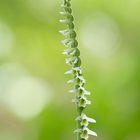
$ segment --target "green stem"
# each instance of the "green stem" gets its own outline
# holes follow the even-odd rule
[[[83,108],[80,108],[77,103],[77,108],[78,116],[82,116],[81,115],[83,111]],[[79,120],[77,120],[77,129],[81,129],[82,128]],[[82,140],[80,136],[80,133],[77,133],[77,140]]]

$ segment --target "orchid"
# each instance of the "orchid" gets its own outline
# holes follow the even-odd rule
[[[97,136],[97,134],[93,131],[91,131],[88,127],[89,123],[95,123],[97,122],[93,119],[86,116],[87,115],[83,113],[85,108],[87,107],[87,105],[91,104],[91,101],[87,99],[87,95],[88,97],[91,93],[84,88],[84,86],[86,82],[82,74],[81,60],[80,55],[80,51],[78,47],[78,42],[76,39],[76,33],[74,29],[74,22],[73,24],[74,18],[72,14],[71,4],[71,0],[64,0],[64,3],[60,6],[62,7],[62,11],[60,13],[63,17],[63,18],[60,22],[67,25],[67,29],[65,29],[61,31],[59,31],[65,38],[62,42],[62,43],[67,49],[62,53],[68,56],[68,58],[66,58],[66,65],[67,63],[70,67],[71,65],[71,69],[64,74],[69,74],[73,76],[73,79],[68,80],[68,82],[66,83],[73,84],[74,86],[74,88],[68,91],[71,93],[75,93],[76,94],[76,98],[71,101],[76,104],[78,113],[79,116],[76,118],[77,124],[78,122],[78,127],[75,131],[77,134],[77,140],[88,140],[89,136],[90,135]]]

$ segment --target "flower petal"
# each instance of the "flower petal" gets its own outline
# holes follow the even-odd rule
[[[88,134],[93,136],[97,136],[97,133],[88,129]]]

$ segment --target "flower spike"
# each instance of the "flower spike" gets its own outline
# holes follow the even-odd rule
[[[76,138],[79,140],[88,140],[89,136],[89,135],[96,136],[97,136],[97,134],[89,129],[88,128],[89,123],[96,123],[96,121],[94,119],[87,117],[85,113],[83,113],[85,108],[87,107],[87,105],[91,104],[91,100],[90,102],[87,98],[87,94],[88,95],[92,94],[84,88],[84,86],[86,82],[83,76],[82,71],[80,53],[80,51],[78,47],[78,43],[76,37],[76,33],[74,29],[74,22],[73,24],[74,18],[72,14],[71,1],[72,0],[64,0],[64,3],[60,6],[62,7],[62,11],[59,13],[61,14],[63,18],[59,21],[68,27],[66,29],[59,31],[65,38],[62,42],[62,43],[67,49],[62,53],[65,54],[67,56],[66,60],[66,64],[68,64],[71,68],[70,70],[65,73],[65,74],[69,74],[73,76],[72,80],[68,80],[67,84],[68,83],[72,83],[74,85],[74,89],[68,91],[71,93],[72,93],[76,94],[76,98],[71,101],[74,102],[76,104],[79,116],[76,118],[77,124],[78,122],[78,127],[75,132],[76,132],[78,137]]]

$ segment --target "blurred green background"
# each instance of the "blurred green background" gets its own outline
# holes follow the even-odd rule
[[[62,17],[59,15],[61,0],[0,0],[0,140],[75,140],[76,138],[73,132],[76,126],[75,117],[77,116],[75,106],[70,100],[75,96],[67,93],[71,87],[65,83],[70,78],[63,75],[63,73],[70,68],[65,63],[62,53],[64,49],[60,42],[63,38],[57,31],[66,28],[57,21]],[[77,38],[79,42],[79,47],[81,50],[81,56],[83,64],[83,73],[87,83],[86,88],[92,92],[91,100],[93,104],[88,107],[86,111],[89,116],[93,116],[98,123],[89,127],[99,134],[97,138],[90,137],[90,140],[140,140],[140,13],[140,0],[71,0],[75,18],[76,30],[78,34]]]

